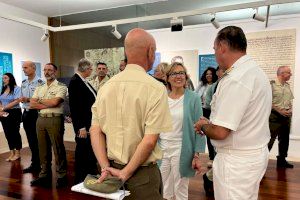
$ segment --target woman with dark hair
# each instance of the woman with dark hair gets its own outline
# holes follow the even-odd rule
[[[218,77],[216,73],[216,69],[212,67],[208,67],[204,72],[201,77],[201,80],[196,90],[197,94],[198,93],[201,98],[202,102],[203,116],[209,119],[211,110],[210,109],[210,104],[206,102],[207,100],[207,93],[213,85],[218,79]],[[207,142],[209,154],[210,161],[208,163],[208,167],[211,167],[212,165],[212,161],[214,158],[216,153],[215,152],[214,148],[211,143],[209,138],[207,138]]]
[[[20,159],[20,150],[22,147],[22,142],[19,130],[20,129],[21,117],[22,114],[21,111],[19,98],[21,97],[21,87],[16,86],[16,82],[14,76],[10,73],[5,73],[3,76],[3,80],[1,94],[0,99],[1,103],[0,108],[0,120],[9,146],[10,152],[10,156],[5,161],[14,161]],[[9,113],[6,115],[3,113]]]

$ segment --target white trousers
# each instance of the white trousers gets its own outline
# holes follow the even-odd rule
[[[217,150],[217,154],[214,160],[213,165],[213,176],[214,190],[215,200],[257,200],[260,182],[265,173],[267,167],[269,154],[267,147],[257,150],[245,151],[225,150],[223,149]]]
[[[176,200],[188,200],[188,192],[189,178],[181,177],[180,174],[179,169],[179,165],[180,155],[176,155],[168,156],[168,152],[164,150],[164,154],[160,168],[164,190],[163,188],[163,196],[164,198],[169,200],[170,199],[176,198]],[[169,155],[172,154],[171,152]]]

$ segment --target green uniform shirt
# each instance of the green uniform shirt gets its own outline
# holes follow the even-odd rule
[[[277,80],[273,81],[271,81],[272,89],[272,104],[280,109],[287,109],[287,110],[292,108],[292,101],[294,97],[290,88],[290,85],[287,83],[282,84]]]

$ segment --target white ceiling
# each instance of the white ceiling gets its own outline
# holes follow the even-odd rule
[[[106,22],[104,26],[93,26],[103,30],[112,28],[110,22],[115,20],[124,22],[127,19],[135,19],[142,17],[154,16],[168,14],[169,17],[157,20],[143,22],[139,21],[128,23],[117,23],[119,30],[124,33],[135,27],[140,27],[146,29],[154,29],[170,27],[170,17],[173,13],[186,11],[188,12],[197,9],[206,9],[223,8],[227,6],[232,6],[233,10],[222,12],[216,12],[216,17],[219,22],[229,21],[243,19],[250,19],[256,11],[250,7],[243,9],[236,10],[239,4],[254,4],[259,1],[261,6],[262,0],[0,0],[0,2],[26,10],[46,16],[51,17],[55,16],[55,23],[51,26],[60,28],[60,21],[65,25],[81,25],[80,29],[83,29],[82,25],[90,23],[97,23]],[[266,0],[265,2],[273,2],[270,8],[270,16],[294,14],[300,14],[300,0]],[[211,11],[204,14],[195,15],[182,17],[184,21],[184,25],[192,25],[209,23],[213,15]],[[267,16],[267,6],[263,6],[259,8],[259,15]],[[51,30],[43,24],[41,28]],[[273,3],[281,1],[281,5]],[[75,30],[71,28],[68,30]]]
[[[166,0],[0,0],[0,2],[20,8],[29,11],[50,17],[56,16],[65,15],[90,11],[107,9],[132,5],[137,5],[141,4],[152,3],[162,1],[168,1]]]

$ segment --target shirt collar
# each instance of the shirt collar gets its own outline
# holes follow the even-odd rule
[[[34,82],[38,81],[39,77],[36,75],[38,74],[36,74],[32,82]]]
[[[58,82],[56,78],[49,86],[47,84],[47,80],[45,84],[46,86],[50,87],[58,84]]]
[[[145,69],[142,67],[136,64],[127,64],[125,69],[123,70],[126,71],[141,71],[146,73]]]
[[[251,57],[247,55],[245,55],[241,57],[237,60],[236,61],[232,66],[232,68],[237,68],[241,66],[247,61],[251,59]]]
[[[282,84],[277,78],[275,81],[275,84],[279,86],[283,86],[287,84],[286,82]]]
[[[82,80],[82,81],[86,82],[86,79],[81,76],[77,71],[76,73]]]
[[[39,77],[38,78],[37,73],[34,78],[33,78],[31,82],[30,82],[28,76],[27,79],[25,79],[27,83],[34,83],[34,82],[38,81]]]

